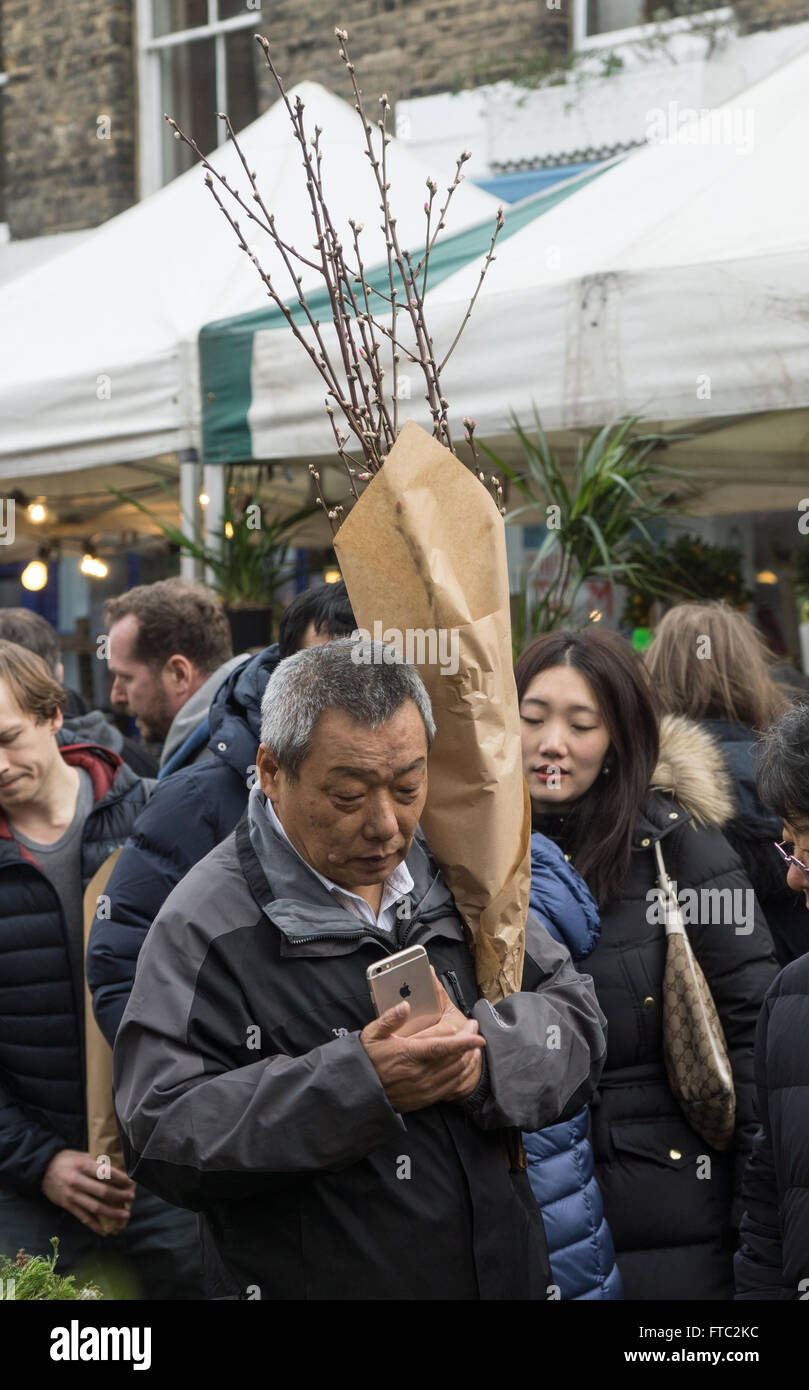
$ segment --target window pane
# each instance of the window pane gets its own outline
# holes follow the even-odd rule
[[[218,0],[218,19],[224,19],[252,13],[256,22],[254,32],[264,32],[262,26],[261,11],[256,9],[255,5],[248,5],[245,0]]]
[[[160,53],[161,79],[161,110],[174,118],[185,134],[194,139],[205,154],[212,152],[220,141],[220,124],[217,120],[214,39],[209,39],[174,46]],[[176,139],[167,123],[163,121],[163,183],[195,164],[195,155],[181,140]]]
[[[155,37],[207,24],[208,20],[208,0],[152,0],[153,14],[153,30]]]
[[[722,0],[677,0],[587,0],[587,35],[601,34],[644,24],[658,23],[679,15],[687,15],[717,8]]]
[[[226,61],[227,108],[234,130],[238,132],[258,116],[258,108],[255,60],[261,57],[251,29],[230,33],[225,37]]]
[[[598,34],[631,27],[645,23],[644,0],[588,0],[588,17],[587,30],[588,34]]]

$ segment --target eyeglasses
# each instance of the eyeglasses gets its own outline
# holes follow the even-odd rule
[[[792,847],[791,842],[786,841],[779,843],[775,842],[775,846],[781,856],[787,863],[795,865],[809,879],[809,868],[790,853],[787,852],[786,846]]]

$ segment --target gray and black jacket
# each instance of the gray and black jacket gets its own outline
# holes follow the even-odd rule
[[[474,967],[454,901],[422,842],[415,841],[406,861],[415,882],[409,901],[403,900],[394,938],[345,912],[265,819],[262,793],[255,788],[243,821],[170,894],[146,939],[114,1051],[114,1089],[128,1172],[168,1201],[202,1212],[203,1241],[218,1272],[226,1271],[229,1296],[272,1299],[544,1299],[550,1279],[542,1223],[523,1173],[510,1172],[505,1144],[512,1127],[534,1130],[576,1113],[595,1088],[605,1049],[604,1021],[589,976],[577,974],[564,950],[529,913],[523,991],[493,1008],[476,997]],[[477,1019],[487,1042],[482,1083],[466,1102],[439,1104],[402,1116],[392,1109],[359,1035],[374,1016],[365,971],[382,954],[420,942],[456,1004]]]

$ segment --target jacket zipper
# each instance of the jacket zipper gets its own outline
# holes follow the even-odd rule
[[[364,931],[333,933],[322,933],[296,938],[287,938],[291,945],[297,946],[319,941],[336,941],[359,940],[366,935],[382,944],[389,944],[389,940],[378,935],[370,928]]]

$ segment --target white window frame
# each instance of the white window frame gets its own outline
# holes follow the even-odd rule
[[[211,38],[215,38],[216,110],[227,110],[225,36],[233,32],[255,27],[260,23],[261,11],[260,6],[246,10],[245,14],[218,19],[218,0],[208,0],[208,24],[154,36],[152,21],[152,0],[137,0],[135,16],[138,75],[139,129],[138,149],[139,159],[138,175],[139,197],[144,198],[164,187],[162,159],[164,113],[160,105],[160,55],[167,49],[178,45]]]
[[[692,28],[694,19],[707,20],[717,23],[726,23],[733,19],[734,12],[732,6],[724,6],[687,16],[679,16],[658,22],[651,22],[601,34],[587,35],[586,27],[587,0],[576,0],[574,7],[574,51],[606,48],[647,40],[655,33],[663,37],[689,32]]]

